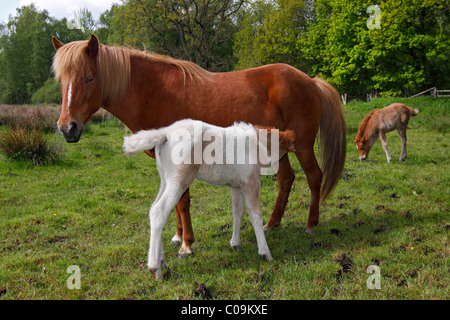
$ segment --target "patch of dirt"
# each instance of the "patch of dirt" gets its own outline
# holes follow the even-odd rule
[[[193,292],[193,293],[195,297],[203,299],[212,299],[213,297],[209,288],[208,289],[204,283],[202,283],[198,284],[196,281],[194,282],[195,288]]]
[[[344,253],[333,260],[336,262],[341,266],[341,268],[336,275],[336,278],[339,283],[343,280],[344,274],[352,274],[353,272],[351,268],[353,263],[351,259],[348,257],[346,253]]]
[[[330,228],[330,233],[335,235],[338,236],[340,235],[341,231],[338,229],[332,228],[331,230]]]
[[[374,229],[373,233],[376,234],[387,231],[388,230],[390,229],[387,226],[383,225],[379,225]]]

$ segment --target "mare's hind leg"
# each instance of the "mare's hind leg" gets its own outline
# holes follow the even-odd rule
[[[380,130],[379,135],[380,139],[382,144],[382,146],[386,154],[387,160],[387,162],[389,162],[391,161],[391,157],[388,150],[387,139],[385,132],[381,131]]]
[[[176,235],[172,239],[172,244],[178,244],[182,242],[181,247],[179,251],[179,258],[183,257],[192,253],[191,246],[195,241],[191,220],[190,215],[190,201],[189,188],[183,194],[177,204],[175,208],[177,220],[177,231]]]
[[[407,142],[406,131],[406,125],[405,127],[399,128],[397,130],[399,137],[400,135],[401,143],[401,154],[399,159],[400,161],[404,161],[406,159],[407,155],[407,151],[406,146]]]
[[[231,247],[237,251],[240,247],[240,231],[242,218],[245,210],[244,205],[244,201],[242,193],[240,188],[236,188],[230,187],[231,192],[232,196],[233,218],[233,231],[232,238],[230,242]]]
[[[287,204],[290,191],[295,178],[295,175],[290,165],[287,153],[279,162],[279,169],[277,173],[277,178],[279,189],[279,191],[274,208],[269,220],[265,226],[264,225],[264,230],[272,229],[280,225],[282,217],[284,213]]]
[[[315,157],[313,147],[296,148],[297,150],[296,155],[299,161],[302,168],[305,173],[310,191],[310,202],[309,213],[307,223],[305,229],[306,233],[313,233],[313,229],[319,222],[319,215],[320,193],[322,177],[322,172],[319,166]]]

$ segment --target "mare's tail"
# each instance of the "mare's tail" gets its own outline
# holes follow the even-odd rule
[[[321,204],[327,197],[336,185],[343,171],[346,155],[346,127],[343,110],[341,106],[339,94],[330,84],[325,81],[315,77],[313,80],[321,92],[322,100],[322,118],[320,126],[320,141],[319,146],[321,150],[321,159],[320,164],[322,171],[322,181],[320,197]]]
[[[166,131],[163,129],[157,129],[155,130],[144,130],[137,132],[137,133],[127,137],[124,137],[123,150],[126,155],[134,155],[140,151],[149,150],[153,149],[157,146],[161,145],[167,140]]]

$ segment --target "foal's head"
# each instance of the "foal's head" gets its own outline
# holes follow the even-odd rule
[[[364,117],[359,126],[357,134],[354,140],[356,147],[358,151],[360,160],[366,160],[368,156],[369,152],[375,141],[373,138],[373,132],[372,128],[373,124],[370,121],[373,115],[376,110],[372,110],[366,117]]]
[[[100,107],[110,103],[124,92],[128,85],[130,68],[128,52],[119,48],[100,45],[94,34],[88,41],[75,41],[65,45],[53,36],[52,40],[56,53],[53,63],[53,69],[56,79],[61,82],[62,95],[63,99],[61,113],[57,126],[67,142],[77,142],[80,138],[84,126],[90,118]]]
[[[360,160],[366,160],[367,157],[370,150],[370,147],[368,142],[366,138],[364,136],[362,137],[356,137],[354,141],[356,143],[356,147],[358,151]]]

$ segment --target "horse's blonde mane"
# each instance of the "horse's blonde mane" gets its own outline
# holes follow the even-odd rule
[[[366,128],[369,121],[377,110],[373,110],[366,116],[365,116],[359,126],[357,134],[355,140],[363,139],[361,138],[363,137],[366,130]]]
[[[134,56],[138,56],[149,61],[177,66],[183,74],[185,81],[188,76],[192,81],[199,80],[203,82],[210,77],[211,73],[192,62],[180,60],[166,56],[115,46],[111,46],[99,45],[99,49],[96,66],[86,53],[86,50],[88,41],[75,41],[65,45],[58,50],[53,61],[53,69],[56,80],[66,79],[74,81],[80,81],[85,80],[88,76],[92,76],[95,71],[96,75],[101,83],[103,97],[113,101],[124,94],[129,85],[131,68],[130,63],[130,57]]]

